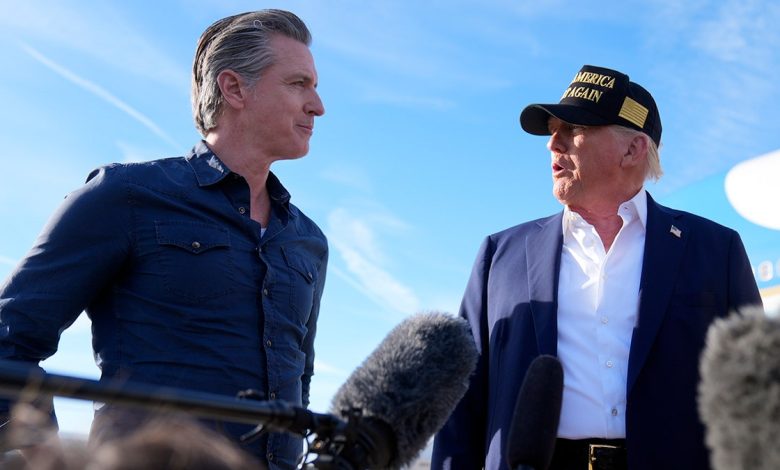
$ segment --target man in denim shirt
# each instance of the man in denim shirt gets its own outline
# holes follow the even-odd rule
[[[33,365],[55,353],[60,335],[85,309],[92,322],[94,353],[104,381],[131,381],[233,396],[245,388],[260,391],[264,398],[307,407],[314,359],[313,345],[328,256],[327,240],[316,224],[291,203],[289,194],[269,168],[274,161],[303,157],[307,152],[315,118],[325,112],[316,90],[317,76],[309,46],[312,37],[304,23],[289,11],[265,10],[223,18],[212,25],[200,37],[193,65],[192,100],[196,126],[204,137],[187,156],[134,164],[110,165],[91,172],[84,187],[68,195],[32,248],[0,289],[0,357]],[[301,440],[284,434],[270,434],[244,447],[273,468],[292,468],[301,450]],[[92,434],[106,435],[132,426],[137,413],[111,414],[111,426],[97,429],[108,420],[110,403],[97,412]],[[216,426],[236,438],[252,427],[221,422]]]

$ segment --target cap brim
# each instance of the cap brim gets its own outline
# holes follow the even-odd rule
[[[533,104],[527,106],[522,112],[520,116],[520,123],[523,129],[527,132],[534,135],[550,135],[548,124],[549,119],[551,116],[571,124],[591,126],[606,125],[611,123],[608,120],[581,107],[564,104]]]

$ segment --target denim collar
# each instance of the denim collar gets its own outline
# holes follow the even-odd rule
[[[204,141],[200,140],[193,148],[186,158],[190,165],[194,173],[200,187],[205,187],[217,184],[221,182],[229,176],[233,175],[234,178],[241,178],[241,176],[231,171],[217,156],[207,145]],[[268,178],[266,182],[267,189],[272,202],[282,205],[286,207],[290,200],[290,194],[273,173],[269,172]]]

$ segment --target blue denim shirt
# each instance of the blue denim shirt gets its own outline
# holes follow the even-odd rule
[[[264,392],[266,399],[281,399],[295,405],[307,406],[314,359],[313,345],[328,256],[327,240],[316,224],[289,202],[290,195],[272,173],[266,183],[272,202],[272,215],[262,238],[260,224],[250,218],[249,187],[243,178],[229,170],[202,141],[187,156],[140,163],[110,165],[91,172],[85,185],[67,196],[24,259],[0,289],[0,357],[36,364],[56,352],[60,335],[84,309],[92,322],[94,355],[103,380],[128,380],[232,396],[246,388]],[[270,467],[291,468],[300,448],[301,440],[274,433],[249,450],[267,460]],[[242,425],[228,428],[236,436],[250,429]]]

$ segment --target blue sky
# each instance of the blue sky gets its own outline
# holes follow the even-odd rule
[[[189,100],[189,72],[195,44],[202,30],[221,16],[271,6],[295,11],[309,26],[326,114],[317,120],[309,155],[301,160],[277,163],[273,168],[293,195],[293,202],[318,223],[329,237],[331,257],[319,328],[311,408],[325,412],[331,395],[395,324],[414,312],[430,310],[456,311],[479,244],[486,234],[560,210],[552,194],[546,138],[523,133],[517,117],[526,104],[555,102],[583,63],[619,69],[654,93],[664,126],[661,156],[666,176],[647,188],[658,199],[686,210],[706,210],[706,201],[685,188],[721,179],[738,162],[780,149],[780,95],[777,84],[780,73],[780,4],[773,1],[511,1],[507,0],[387,1],[140,1],[132,2],[0,0],[0,64],[2,165],[5,169],[0,184],[0,278],[9,274],[65,194],[81,185],[90,170],[104,164],[182,155],[200,138],[192,123]],[[45,363],[48,371],[91,377],[99,374],[92,360],[88,320],[81,318],[63,337],[59,353]],[[59,412],[62,430],[84,432],[89,426],[89,404],[62,401]],[[761,235],[777,244],[777,232]]]

